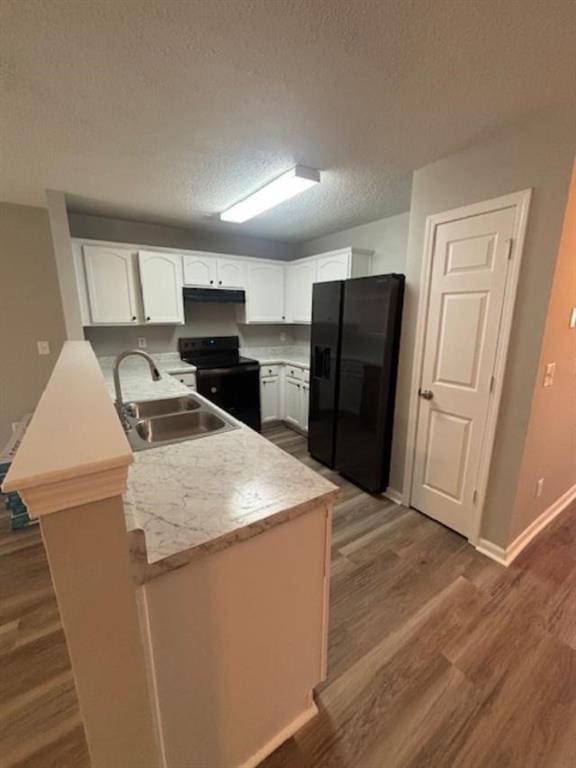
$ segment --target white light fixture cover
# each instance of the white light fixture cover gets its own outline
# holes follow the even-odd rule
[[[315,169],[297,165],[243,200],[235,204],[219,215],[223,221],[241,223],[248,220],[298,194],[313,185],[320,182],[320,172]]]

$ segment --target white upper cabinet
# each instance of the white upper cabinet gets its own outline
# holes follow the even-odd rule
[[[313,284],[356,277],[366,276],[370,274],[372,255],[371,251],[346,248],[340,250],[305,258],[288,264],[286,268],[287,274],[286,309],[287,322],[309,324],[311,320]]]
[[[217,260],[214,254],[198,252],[188,253],[183,255],[184,284],[188,286],[207,287],[216,287],[217,283]]]
[[[139,251],[139,264],[144,316],[144,322],[154,324],[184,324],[184,315],[182,285],[182,260],[180,254],[149,251]]]
[[[85,271],[91,323],[121,325],[138,323],[140,314],[137,289],[136,254],[126,249],[113,247],[84,245],[83,250]]]
[[[326,282],[336,280],[343,280],[349,278],[349,252],[345,251],[341,251],[320,257],[316,260],[317,266],[316,282]]]
[[[286,269],[287,277],[287,318],[288,322],[299,323],[311,323],[312,299],[312,293],[313,283],[316,282],[316,264],[315,260],[309,260],[288,265]]]
[[[316,278],[316,282],[325,282],[335,280],[343,280],[356,277],[369,276],[371,269],[372,252],[365,250],[348,248],[316,256],[317,269]]]
[[[218,257],[216,261],[217,263],[217,287],[224,289],[245,289],[246,285],[246,262],[240,259]]]
[[[246,323],[283,323],[285,319],[284,306],[284,265],[265,261],[258,262],[254,261],[248,263],[247,272],[246,301]]]

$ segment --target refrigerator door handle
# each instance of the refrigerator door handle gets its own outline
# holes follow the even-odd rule
[[[326,380],[330,378],[331,366],[331,347],[324,347],[314,346],[313,365],[313,377],[319,379],[324,379]]]
[[[312,372],[312,376],[317,379],[322,377],[322,365],[323,365],[321,348],[319,346],[315,346],[313,351]]]
[[[331,350],[329,347],[325,347],[323,354],[323,377],[328,380],[330,378],[331,366]]]

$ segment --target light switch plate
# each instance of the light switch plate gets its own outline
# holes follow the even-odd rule
[[[545,387],[549,387],[553,385],[556,368],[556,362],[546,364],[543,386]]]
[[[49,355],[50,353],[50,346],[48,341],[37,341],[37,346],[38,354],[41,355]]]

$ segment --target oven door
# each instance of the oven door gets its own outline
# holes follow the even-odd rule
[[[236,367],[212,369],[199,369],[196,374],[198,392],[236,418],[257,431],[261,430],[260,404],[259,366],[240,366]]]

